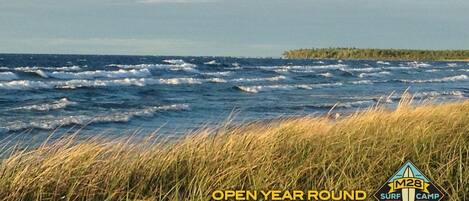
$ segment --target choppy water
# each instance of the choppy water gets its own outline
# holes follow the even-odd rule
[[[398,95],[408,88],[420,99],[432,99],[439,102],[465,99],[469,94],[469,63],[461,62],[409,62],[375,61],[299,60],[235,58],[197,57],[108,56],[32,55],[0,55],[0,133],[4,135],[22,133],[48,133],[59,127],[63,130],[88,125],[82,132],[90,135],[106,130],[115,133],[123,133],[137,129],[152,130],[162,127],[161,133],[176,134],[196,128],[207,122],[221,122],[234,110],[238,110],[237,120],[267,119],[284,115],[319,114],[327,112],[337,103],[337,111],[347,112],[374,105],[381,97],[397,92],[383,102],[392,105],[399,101]]]

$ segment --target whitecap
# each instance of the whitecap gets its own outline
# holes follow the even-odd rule
[[[232,74],[234,72],[228,71],[223,71],[221,72],[205,72],[201,73],[201,74],[209,76],[228,76]]]
[[[250,82],[267,81],[277,81],[286,79],[286,77],[284,76],[274,76],[276,77],[259,78],[238,78],[230,80],[232,82]]]
[[[387,75],[391,75],[392,73],[388,71],[380,71],[382,72],[372,73],[364,73],[358,74],[360,75],[358,77],[362,78],[367,77],[379,77]]]
[[[318,74],[324,77],[329,78],[334,77],[334,75],[332,73],[329,72]]]
[[[296,73],[316,73],[316,71],[314,70],[290,70],[291,72]]]
[[[0,83],[0,89],[15,90],[19,90],[38,89],[47,89],[52,88],[55,86],[54,83],[50,83],[39,81],[21,80],[17,80],[19,81],[1,82]]]
[[[371,67],[368,67],[364,68],[342,68],[338,70],[349,72],[373,72],[382,70],[381,68]]]
[[[374,103],[375,105],[375,101],[371,100],[360,100],[358,101],[343,102],[338,102],[333,104],[331,103],[327,103],[323,104],[313,105],[313,107],[322,108],[333,108],[331,107],[340,108],[349,108],[364,107],[368,107],[373,105]]]
[[[414,61],[415,62],[408,62],[407,64],[412,67],[420,68],[425,67],[429,67],[433,65],[427,63]]]
[[[154,68],[162,66],[169,66],[165,64],[134,64],[136,65],[130,64],[110,64],[106,66],[109,67],[114,67],[124,69],[143,69]]]
[[[287,69],[276,69],[273,71],[280,74],[284,73],[288,73],[290,71]],[[292,72],[295,72],[295,70],[292,70]]]
[[[211,60],[213,61],[205,62],[203,63],[206,65],[222,65],[215,60]]]
[[[203,82],[199,79],[195,78],[170,78],[168,79],[158,79],[157,82],[159,84],[167,84],[171,85],[186,84],[200,84]]]
[[[464,92],[455,90],[451,91],[436,91],[420,92],[413,94],[413,97],[418,98],[434,98],[442,96],[452,96],[461,98],[464,97]]]
[[[62,72],[58,71],[43,73],[49,77],[51,77],[59,79],[84,79],[107,78],[133,78],[148,77],[152,76],[151,72],[147,69],[145,69],[135,70],[137,69],[127,70],[120,69],[116,71],[108,71],[98,70],[94,71],[74,72]]]
[[[328,87],[340,86],[343,84],[341,83],[324,83],[320,84],[301,84],[291,85],[287,84],[277,85],[267,85],[247,86],[236,86],[239,90],[250,93],[258,93],[262,91],[283,90],[304,89],[311,90],[309,89]]]
[[[303,71],[308,70],[329,69],[339,69],[348,67],[348,65],[342,64],[334,64],[330,65],[325,65],[307,66],[259,66],[258,68],[260,69],[273,71],[280,70],[284,70],[288,71],[297,70]]]
[[[441,82],[448,82],[459,81],[468,80],[468,76],[466,75],[456,75],[458,76],[453,76],[440,78],[436,79],[420,80],[399,80],[399,81],[407,83],[424,83]]]
[[[130,78],[110,80],[79,80],[57,81],[42,81],[22,80],[6,82],[0,82],[0,89],[15,90],[47,89],[59,88],[60,89],[72,89],[86,87],[105,87],[128,86],[142,86],[160,84],[174,85],[183,84],[200,84],[203,82],[197,78],[172,78],[164,79],[142,78]]]
[[[390,62],[382,61],[378,61],[375,63],[383,65],[391,65],[391,63]]]
[[[415,69],[415,67],[403,66],[394,66],[390,67],[383,67],[384,69],[389,70],[410,70]]]
[[[36,70],[33,72],[40,76],[44,78],[49,78],[49,77],[46,72],[45,72],[42,70]]]
[[[79,66],[72,66],[54,67],[43,67],[35,66],[31,67],[25,66],[27,67],[17,67],[13,69],[17,71],[30,72],[34,72],[38,70],[47,70],[64,71],[79,71],[83,69]]]
[[[62,98],[62,99],[55,101],[51,103],[47,103],[34,105],[21,106],[21,107],[14,108],[11,110],[28,110],[43,111],[47,111],[52,110],[61,109],[65,108],[70,105],[74,105],[78,103],[70,101],[66,98]]]
[[[349,83],[357,85],[366,84],[373,84],[373,81],[369,80],[359,80],[355,81],[352,81]]]
[[[210,81],[208,82],[219,83],[224,83],[228,82],[224,79],[220,78],[211,78],[206,80]]]
[[[19,78],[15,73],[11,72],[0,72],[0,81],[9,81],[19,79]]]
[[[183,63],[179,64],[180,63],[175,61],[175,62],[168,64],[137,64],[133,65],[119,64],[111,64],[107,66],[110,67],[115,67],[123,69],[160,69],[176,71],[184,71],[194,73],[201,73],[196,69],[194,68],[198,67],[194,64],[187,63]]]
[[[447,66],[450,67],[458,67],[458,64],[456,63],[448,63]]]
[[[167,59],[162,61],[165,63],[179,65],[187,64],[186,63],[184,60],[180,59]]]
[[[50,115],[44,116],[40,118],[35,119],[31,121],[17,121],[9,122],[4,128],[5,130],[10,131],[16,131],[33,128],[47,130],[52,130],[62,126],[75,125],[87,125],[93,123],[101,123],[122,122],[126,122],[130,121],[133,117],[152,117],[155,113],[165,111],[174,111],[185,110],[190,107],[186,104],[174,104],[172,105],[156,106],[152,107],[148,107],[141,109],[132,109],[120,111],[116,111],[108,112],[94,116],[84,115],[78,115],[62,116],[58,117]]]

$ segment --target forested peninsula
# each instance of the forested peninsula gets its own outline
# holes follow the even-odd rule
[[[283,54],[283,58],[290,59],[346,59],[369,60],[399,60],[428,61],[469,61],[469,50],[425,50],[403,49],[370,49],[348,48],[311,48],[307,49],[300,49],[285,51]]]

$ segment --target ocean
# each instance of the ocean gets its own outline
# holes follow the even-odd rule
[[[444,102],[465,100],[469,94],[469,62],[370,61],[366,60],[291,60],[271,58],[195,57],[149,56],[54,55],[0,54],[0,133],[2,137],[21,136],[25,138],[48,135],[53,132],[60,133],[69,133],[79,130],[81,136],[107,135],[120,136],[138,133],[147,133],[157,130],[160,135],[171,137],[179,137],[203,126],[221,123],[231,117],[235,123],[266,120],[282,117],[309,115],[321,115],[327,113],[334,107],[333,112],[348,113],[369,107],[379,102],[389,107],[395,107],[404,91],[409,90],[414,96],[416,101],[424,101]]]

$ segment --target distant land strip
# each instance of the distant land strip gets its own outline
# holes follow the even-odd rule
[[[368,60],[401,60],[424,61],[469,61],[469,50],[426,50],[404,49],[374,49],[344,48],[311,48],[307,49],[288,50],[283,53],[283,58],[288,59],[345,59]]]

